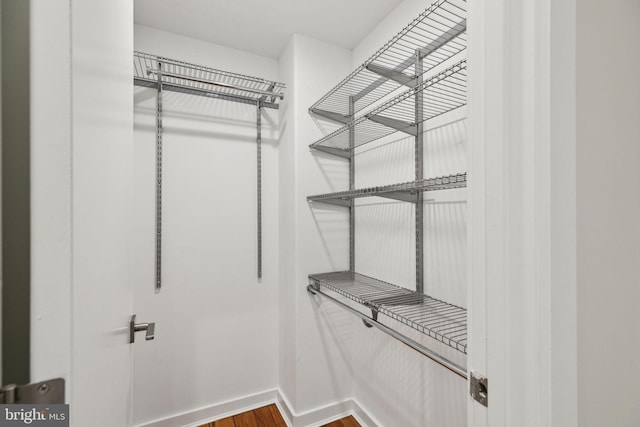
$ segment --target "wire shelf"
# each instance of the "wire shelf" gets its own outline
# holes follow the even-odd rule
[[[425,81],[417,88],[406,91],[370,112],[310,145],[311,149],[318,149],[327,148],[339,150],[350,150],[350,133],[353,129],[354,137],[353,143],[355,147],[374,141],[399,131],[414,135],[417,131],[417,123],[421,123],[466,105],[466,93],[467,63],[465,59]],[[422,100],[422,120],[416,123],[416,104],[415,100],[417,94],[421,94]]]
[[[375,196],[384,197],[417,203],[417,192],[443,190],[466,187],[467,181],[467,174],[465,173],[451,175],[445,176],[384,186],[367,188],[316,195],[307,197],[308,201],[314,201],[349,206],[352,199],[363,197],[370,197]]]
[[[380,99],[411,79],[416,80],[415,64],[416,52],[419,51],[423,61],[423,73],[427,72],[465,49],[467,44],[466,29],[466,0],[437,0],[365,62],[325,95],[310,108],[310,112],[321,110],[328,111],[345,116],[349,115],[349,99],[354,99],[354,113]],[[387,76],[389,74],[399,76],[403,84]]]
[[[139,86],[156,87],[160,79],[164,89],[204,96],[254,104],[260,101],[265,108],[277,108],[279,100],[283,99],[285,84],[251,76],[229,72],[136,51],[134,55],[134,83]]]
[[[467,353],[467,310],[423,294],[360,274],[347,271],[309,275],[310,285],[318,287],[323,287],[364,306],[376,312],[381,313],[429,336],[465,354]]]

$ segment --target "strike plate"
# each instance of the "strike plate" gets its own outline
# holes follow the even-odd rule
[[[488,406],[488,379],[472,371],[470,377],[470,393],[473,398],[478,402],[484,406]]]

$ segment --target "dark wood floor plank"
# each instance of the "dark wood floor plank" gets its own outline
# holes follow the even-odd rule
[[[348,416],[348,417],[337,420],[323,426],[321,427],[361,427],[361,426],[352,416]]]
[[[233,417],[227,417],[229,418],[222,419],[206,425],[206,427],[235,427],[235,423],[233,419]]]
[[[353,416],[349,416],[340,420],[345,427],[361,427],[361,425],[357,422]]]
[[[250,411],[234,416],[233,419],[235,423],[235,427],[258,427],[256,417],[253,411]]]
[[[199,427],[287,427],[287,426],[280,412],[275,404],[271,404],[260,408],[203,425]],[[361,427],[359,423],[351,416],[326,424],[321,427]]]
[[[257,423],[258,427],[275,427],[275,422],[271,413],[270,408],[266,406],[264,407],[258,408],[252,411],[254,413]]]
[[[279,410],[275,404],[273,404],[266,406],[268,407],[270,411],[275,423],[274,426],[277,427],[287,427],[286,423],[283,418],[282,415]]]

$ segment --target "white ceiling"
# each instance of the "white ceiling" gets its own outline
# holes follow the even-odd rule
[[[299,33],[351,49],[402,0],[135,0],[135,23],[152,27],[277,59],[283,51],[291,35],[295,33]]]

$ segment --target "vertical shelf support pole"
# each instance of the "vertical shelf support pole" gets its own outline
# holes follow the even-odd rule
[[[416,291],[424,294],[424,197],[423,192],[418,192],[417,197],[417,202],[415,206],[415,223],[416,241]],[[423,98],[424,96],[422,91],[415,91],[415,120],[417,133],[415,137],[415,177],[416,181],[424,179],[424,151],[423,118]],[[416,87],[419,87],[423,81],[423,58],[419,50],[415,51],[415,65]]]
[[[155,268],[155,292],[160,293],[162,282],[161,272],[162,274],[162,141],[163,137],[162,108],[163,95],[162,72],[162,63],[158,61],[158,77],[156,107],[156,167],[155,172],[156,194],[155,203],[156,201],[155,212]]]
[[[349,189],[354,191],[355,187],[355,128],[353,124],[355,112],[355,101],[352,95],[349,98],[349,177]],[[351,272],[355,272],[355,202],[353,198],[350,200],[349,219],[349,268]]]
[[[258,279],[262,279],[262,178],[261,145],[262,141],[261,130],[261,124],[262,120],[261,118],[263,106],[261,100],[257,100],[257,121],[256,125],[257,131],[256,139],[257,145],[257,275]]]

